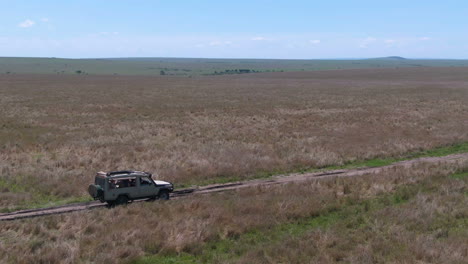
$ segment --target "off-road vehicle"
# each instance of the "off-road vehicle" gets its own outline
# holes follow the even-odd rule
[[[95,179],[95,183],[90,185],[88,189],[89,194],[96,200],[100,200],[102,202],[106,202],[110,205],[125,204],[131,201],[139,199],[156,199],[169,200],[169,193],[173,191],[174,188],[172,183],[152,179],[152,174],[147,172],[137,171],[123,171],[103,172],[101,171],[96,174]]]

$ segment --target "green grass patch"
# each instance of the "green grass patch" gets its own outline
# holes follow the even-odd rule
[[[176,256],[169,256],[162,258],[158,258],[148,257],[136,260],[136,261],[130,263],[139,264],[152,264],[156,263],[161,264],[177,264],[181,263],[186,264],[196,264],[200,263],[196,257],[192,255],[184,253],[182,253]]]
[[[177,184],[176,188],[184,188],[196,185],[197,186],[202,186],[212,184],[221,184],[244,180],[265,179],[278,175],[296,173],[308,173],[332,170],[361,168],[364,167],[378,167],[387,166],[397,162],[419,158],[426,157],[440,157],[455,154],[464,153],[468,152],[468,142],[464,142],[462,143],[454,144],[447,146],[438,147],[433,149],[408,153],[400,157],[377,158],[366,160],[358,160],[349,162],[342,165],[333,165],[321,167],[300,167],[289,170],[278,170],[278,169],[267,171],[260,171],[254,174],[245,177],[241,177],[232,175],[221,175],[215,178],[201,181],[184,183],[182,184]]]
[[[456,179],[463,179],[468,177],[468,171],[464,171],[466,172],[459,172],[452,175],[449,177]]]
[[[264,246],[280,243],[286,239],[293,237],[299,237],[315,229],[322,229],[329,228],[337,223],[341,223],[352,229],[361,228],[366,227],[371,220],[371,213],[392,206],[399,206],[407,202],[417,194],[423,187],[419,185],[409,185],[400,187],[393,194],[383,194],[376,198],[362,200],[349,198],[347,202],[340,205],[333,204],[326,208],[318,215],[296,220],[291,222],[280,224],[272,228],[255,229],[236,237],[212,241],[204,245],[201,253],[197,254],[182,253],[178,255],[174,254],[162,255],[152,255],[143,257],[131,263],[135,264],[164,263],[210,263],[215,260],[222,263],[238,258],[253,248],[261,248]]]
[[[13,212],[21,210],[34,209],[45,208],[70,204],[77,203],[87,202],[92,201],[91,197],[87,196],[72,197],[68,198],[63,198],[55,196],[51,196],[40,194],[33,194],[33,201],[24,202],[17,205],[13,207],[3,208],[0,209],[0,213],[6,213]]]
[[[65,199],[60,197],[54,196],[42,196],[42,198],[31,204],[32,203],[25,204],[22,208],[18,209],[14,209],[16,210],[27,209],[32,209],[49,207],[58,206],[75,203],[79,203],[93,201],[93,199],[87,195],[86,196],[82,196],[66,198]]]
[[[455,154],[464,153],[468,152],[468,142],[462,142],[464,143],[451,144],[453,145],[438,147],[433,149],[421,151],[413,152],[407,154],[397,158],[395,157],[381,158],[371,159],[369,160],[353,161],[340,166],[327,166],[322,169],[347,169],[363,167],[378,167],[390,165],[396,162],[426,157],[440,157]]]
[[[4,192],[21,193],[25,193],[29,194],[32,198],[13,207],[3,208],[0,209],[0,213],[6,213],[20,210],[41,208],[64,205],[74,203],[92,201],[91,197],[87,196],[82,196],[65,198],[57,196],[44,194],[38,191],[31,190],[28,186],[20,183],[28,181],[22,180],[22,176],[18,176],[18,181],[14,182],[5,180],[6,179],[0,179],[0,190]]]
[[[398,187],[394,192],[381,194],[374,198],[368,199],[363,199],[348,197],[344,203],[332,203],[317,215],[295,220],[272,227],[257,228],[240,235],[223,239],[219,239],[208,242],[196,253],[183,252],[179,254],[169,253],[163,253],[145,256],[132,262],[133,264],[166,263],[226,263],[235,260],[256,249],[260,249],[271,246],[280,245],[291,238],[299,240],[314,230],[320,229],[335,228],[344,232],[355,232],[361,230],[365,230],[374,224],[375,219],[382,211],[407,205],[420,193],[437,195],[440,186],[456,179],[466,180],[468,171],[454,174],[449,177],[443,176],[434,176],[416,184],[409,184]],[[450,217],[441,213],[429,227],[415,232],[429,232],[439,239],[443,239],[451,235],[465,236],[468,222],[463,216]],[[406,252],[405,244],[397,245],[391,244],[392,248],[385,257],[389,260],[394,259],[396,254]]]

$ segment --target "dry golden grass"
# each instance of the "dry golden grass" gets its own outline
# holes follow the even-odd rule
[[[430,191],[419,193],[407,203],[399,206],[391,206],[369,213],[361,211],[357,212],[348,219],[343,219],[330,228],[311,230],[299,236],[285,239],[279,243],[270,244],[254,248],[244,254],[241,258],[232,262],[239,263],[383,263],[468,263],[468,219],[467,198],[468,181],[450,180],[446,177],[432,177],[430,182],[426,182],[423,188],[431,188]]]
[[[436,263],[462,263],[468,259],[467,249],[461,246],[466,242],[466,228],[459,233],[437,229],[437,221],[467,221],[466,201],[467,179],[453,179],[447,176],[457,170],[468,169],[468,159],[455,165],[435,164],[424,164],[411,168],[394,168],[375,175],[366,175],[350,178],[332,178],[293,184],[243,189],[227,193],[195,196],[191,199],[176,200],[165,203],[147,202],[111,209],[96,210],[0,223],[0,261],[7,263],[116,263],[132,261],[146,254],[157,254],[164,255],[183,252],[203,256],[207,243],[240,237],[246,232],[255,229],[266,233],[283,223],[290,223],[317,216],[389,193],[405,185],[423,185],[432,190],[429,194],[421,193],[402,206],[383,208],[368,214],[364,222],[354,219],[338,222],[329,229],[313,229],[308,232],[276,244],[254,246],[232,261],[246,263],[276,263],[280,262],[301,263],[307,259],[327,263],[343,260],[355,263],[373,263],[388,260],[405,263],[420,261]],[[209,262],[225,263],[226,259],[216,257]]]
[[[263,171],[288,170],[304,167],[317,167],[360,159],[395,156],[408,152],[468,140],[468,68],[423,68],[417,69],[349,70],[300,73],[280,73],[188,78],[102,76],[1,75],[0,83],[0,209],[30,202],[41,197],[72,197],[86,194],[86,186],[92,181],[95,171],[130,168],[158,172],[161,178],[180,184],[190,184],[221,177],[233,177],[246,178]]]

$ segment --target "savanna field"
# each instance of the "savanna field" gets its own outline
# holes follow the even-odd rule
[[[157,173],[159,179],[170,181],[179,187],[257,178],[277,174],[338,166],[374,159],[404,158],[411,154],[452,146],[466,146],[468,139],[468,67],[416,67],[408,68],[330,70],[306,72],[272,72],[184,77],[156,76],[29,74],[0,74],[0,210],[4,212],[25,208],[88,200],[87,189],[98,170],[138,169]],[[455,163],[425,164],[346,179],[335,178],[298,184],[253,188],[172,201],[134,204],[110,209],[102,209],[0,223],[0,262],[9,263],[384,263],[464,263],[468,261],[468,242],[467,177],[468,160]]]

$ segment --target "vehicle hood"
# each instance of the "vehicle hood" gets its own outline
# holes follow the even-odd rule
[[[154,180],[155,184],[158,185],[170,185],[171,183],[164,181],[158,180]]]

